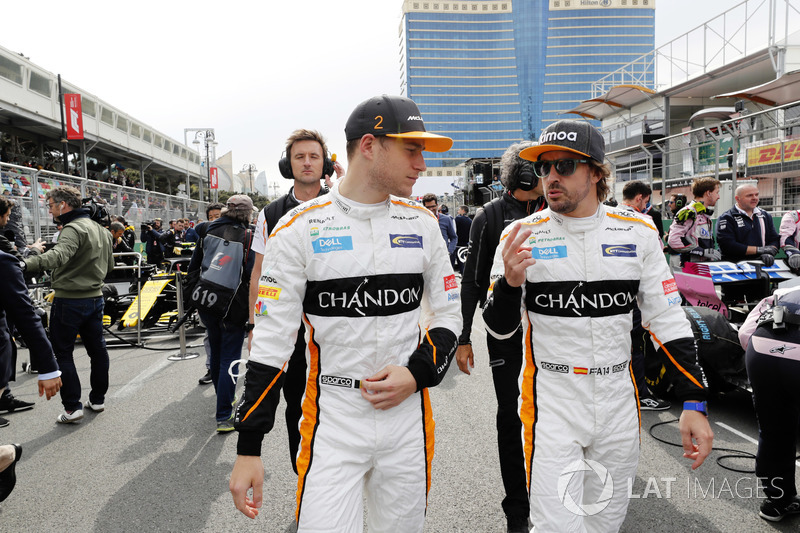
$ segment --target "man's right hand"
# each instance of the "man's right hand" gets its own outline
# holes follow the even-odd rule
[[[470,368],[474,368],[474,355],[471,344],[464,344],[457,347],[456,356],[457,365],[462,372],[470,376]]]
[[[534,265],[536,261],[531,255],[532,247],[523,245],[531,234],[531,230],[527,229],[521,231],[521,224],[516,223],[506,237],[502,252],[504,264],[504,277],[509,286],[514,287],[520,287],[526,281],[526,269],[530,266]]]
[[[60,377],[50,379],[46,380],[39,380],[38,383],[39,397],[46,395],[46,399],[49,400],[58,393],[62,386],[62,381]]]
[[[264,472],[261,457],[238,455],[231,476],[229,486],[233,499],[236,508],[249,518],[253,519],[258,515],[262,502],[262,493],[264,478]],[[250,487],[253,491],[252,499],[246,497]]]

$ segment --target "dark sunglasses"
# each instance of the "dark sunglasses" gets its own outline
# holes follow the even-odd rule
[[[560,160],[549,161],[541,160],[533,162],[533,169],[535,173],[540,179],[548,176],[554,166],[557,173],[562,176],[570,176],[575,172],[579,163],[588,163],[590,160],[582,159],[558,159]]]

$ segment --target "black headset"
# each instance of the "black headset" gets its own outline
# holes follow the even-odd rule
[[[287,156],[285,150],[282,156],[278,163],[278,167],[281,175],[285,178],[291,180],[295,179],[292,171],[291,164]],[[333,177],[335,171],[332,159],[326,154],[323,166],[321,179],[324,179],[325,175]]]
[[[520,166],[519,172],[517,174],[518,181],[516,185],[516,188],[526,191],[530,191],[536,187],[538,183],[538,176],[534,173],[532,163],[532,162],[524,159]]]
[[[675,206],[678,211],[687,205],[687,198],[685,195],[681,194],[676,194],[675,201]]]

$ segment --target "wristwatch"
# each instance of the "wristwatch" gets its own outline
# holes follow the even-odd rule
[[[248,333],[254,330],[255,324],[253,323],[248,322],[245,326],[245,332]]]
[[[683,409],[685,410],[698,411],[702,413],[708,417],[708,410],[706,401],[698,402],[685,401],[683,404]]]

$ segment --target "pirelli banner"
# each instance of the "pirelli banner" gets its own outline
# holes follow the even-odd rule
[[[795,140],[787,141],[747,149],[747,166],[750,168],[785,164],[795,162],[792,167],[796,168],[797,162],[800,162],[800,138]]]

